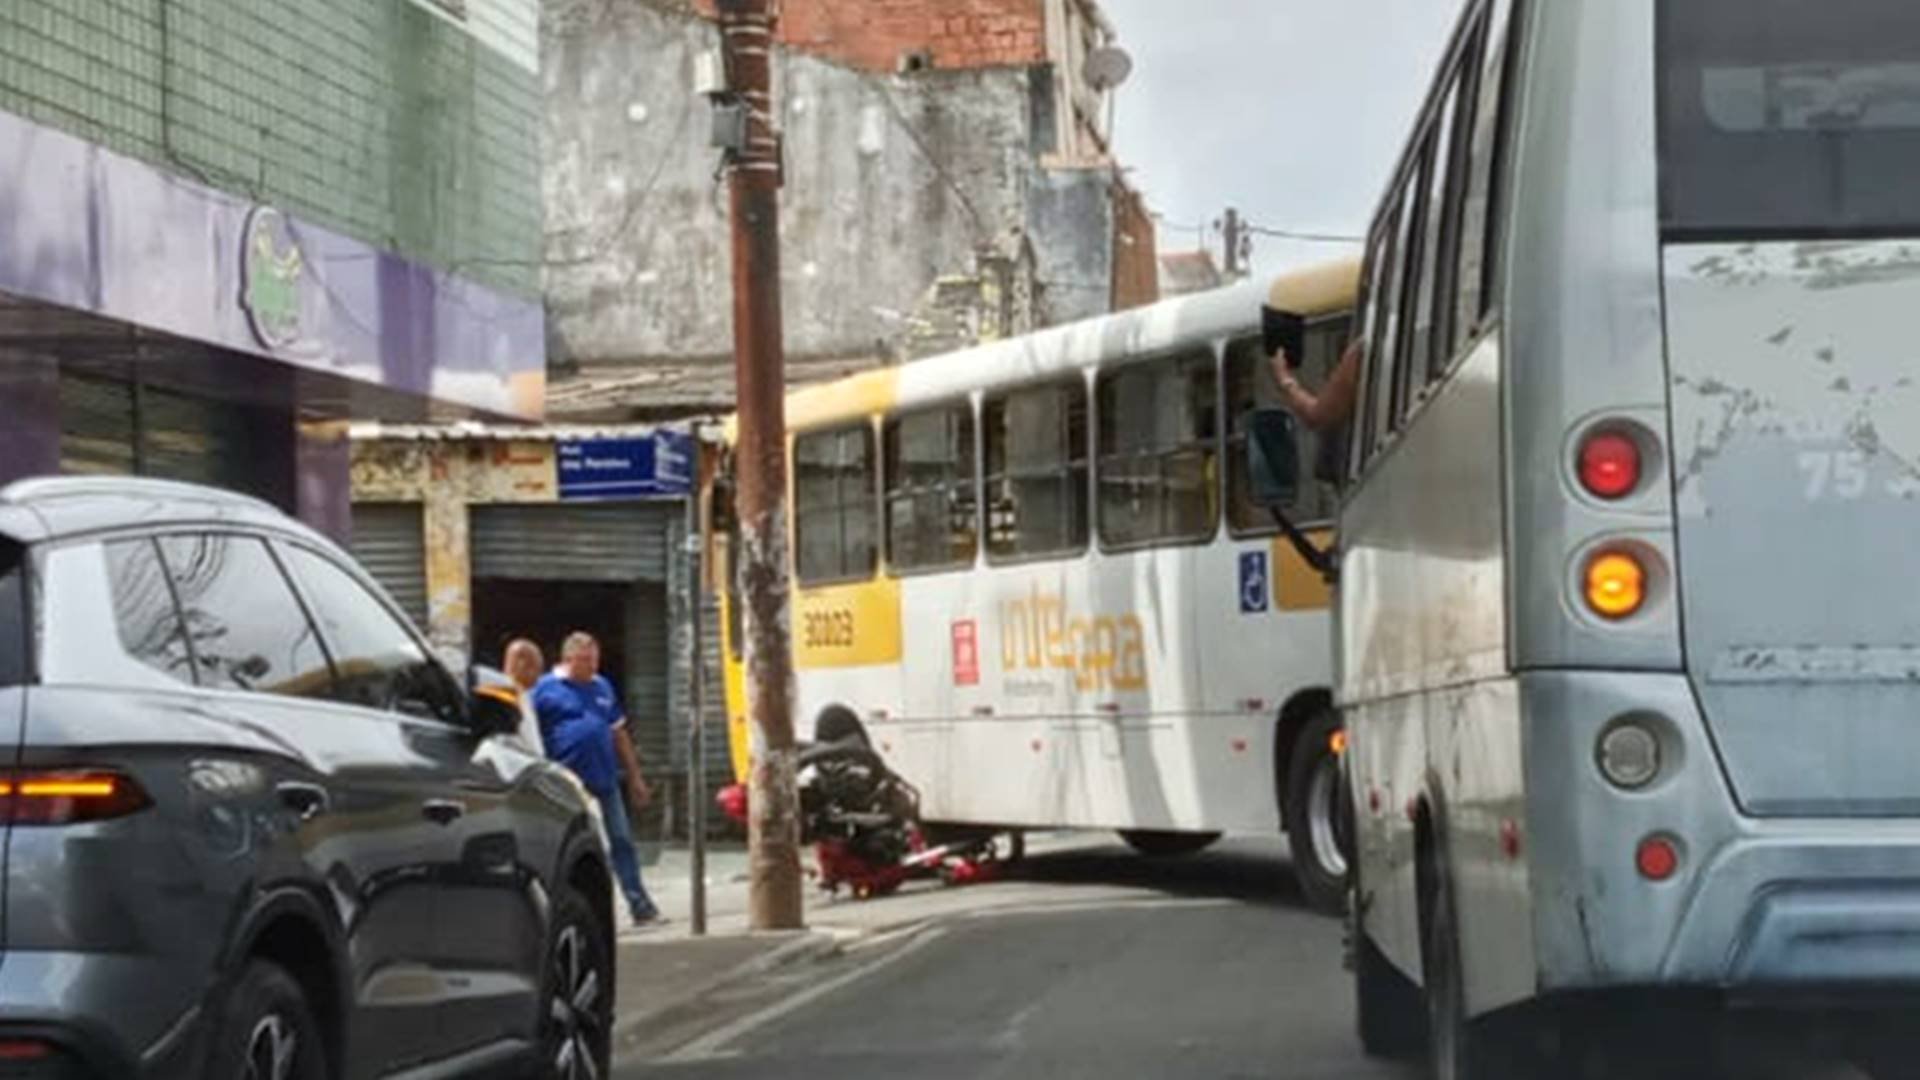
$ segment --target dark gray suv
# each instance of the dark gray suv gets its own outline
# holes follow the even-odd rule
[[[516,695],[500,676],[482,670],[456,681],[384,593],[336,546],[261,502],[209,489],[137,479],[27,480],[0,493],[0,852],[0,1077],[174,1077],[291,1080],[372,1076],[604,1076],[613,996],[611,886],[605,850],[577,781],[518,745]]]

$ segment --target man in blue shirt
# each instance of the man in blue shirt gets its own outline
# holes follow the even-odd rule
[[[634,922],[640,926],[664,921],[642,885],[628,814],[628,800],[637,808],[646,806],[651,797],[630,738],[625,734],[626,717],[611,683],[599,674],[600,650],[596,639],[583,632],[574,632],[563,643],[561,669],[542,678],[534,689],[533,702],[547,755],[572,770],[601,805],[614,868]],[[624,775],[627,800],[622,799],[621,782]]]

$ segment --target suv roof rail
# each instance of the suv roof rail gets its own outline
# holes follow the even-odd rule
[[[108,476],[61,476],[25,479],[0,488],[0,502],[28,506],[58,499],[130,497],[189,501],[280,513],[278,508],[258,498],[222,489],[184,482],[140,477]]]

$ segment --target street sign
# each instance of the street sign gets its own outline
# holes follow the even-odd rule
[[[588,500],[683,497],[691,493],[695,447],[692,437],[684,433],[664,430],[640,437],[560,441],[555,448],[559,498],[563,500]]]

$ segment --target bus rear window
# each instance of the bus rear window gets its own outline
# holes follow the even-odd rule
[[[1920,169],[1920,5],[1910,0],[1663,0],[1659,7],[1661,201],[1664,228],[1671,238],[1726,239],[1809,238],[1920,233],[1920,186],[1910,180]]]
[[[28,650],[25,584],[25,550],[20,546],[0,537],[0,687],[21,685],[27,681],[28,667]]]

